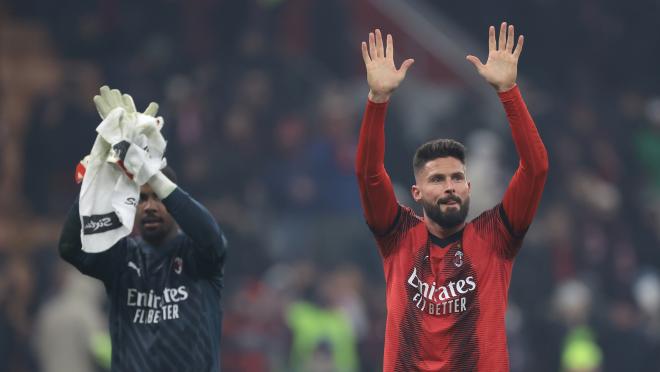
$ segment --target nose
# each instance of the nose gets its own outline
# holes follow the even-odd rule
[[[156,211],[156,207],[155,200],[152,198],[150,197],[146,199],[144,203],[144,207],[143,207],[145,211]]]
[[[454,182],[450,179],[445,182],[445,188],[444,192],[450,194],[454,194],[455,192],[455,187]]]

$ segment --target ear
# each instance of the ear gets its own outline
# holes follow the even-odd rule
[[[419,202],[421,199],[422,198],[421,191],[417,185],[415,184],[411,186],[411,194],[413,198],[416,202]]]

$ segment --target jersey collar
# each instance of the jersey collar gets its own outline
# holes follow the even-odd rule
[[[462,228],[462,229],[451,235],[447,237],[443,238],[438,237],[434,235],[427,229],[431,242],[441,248],[444,248],[453,243],[458,241],[462,238],[465,227]]]

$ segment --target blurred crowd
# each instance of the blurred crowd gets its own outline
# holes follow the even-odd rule
[[[222,358],[223,371],[376,371],[381,368],[385,315],[384,281],[379,256],[362,217],[353,168],[358,131],[367,91],[359,45],[372,25],[357,16],[365,11],[351,1],[266,0],[252,1],[80,1],[11,0],[0,4],[0,355],[0,371],[104,371],[109,365],[104,290],[63,264],[56,253],[59,228],[79,188],[73,181],[74,166],[90,149],[99,119],[91,99],[103,83],[130,93],[142,109],[152,100],[160,103],[168,161],[179,173],[180,185],[211,210],[230,241],[223,305],[225,310]],[[550,154],[550,174],[541,206],[515,264],[509,298],[507,328],[512,371],[659,371],[660,367],[660,83],[654,64],[660,53],[660,35],[654,30],[660,6],[651,0],[635,1],[639,7],[613,1],[560,1],[441,3],[428,0],[428,4],[453,22],[478,45],[485,44],[486,27],[506,18],[527,36],[520,67],[522,91]],[[411,165],[414,148],[432,137],[455,137],[468,145],[468,175],[473,182],[472,216],[498,202],[518,161],[501,108],[490,105],[455,81],[434,91],[452,103],[440,112],[414,113],[428,119],[423,129],[408,117],[407,103],[429,99],[428,93],[405,89],[393,99],[388,116],[386,164],[401,202],[413,206],[407,189],[413,181]],[[415,74],[413,65],[407,84],[414,87],[427,78]]]

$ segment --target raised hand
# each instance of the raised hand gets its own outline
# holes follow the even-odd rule
[[[409,67],[414,63],[414,59],[406,59],[398,70],[394,63],[394,52],[393,39],[390,34],[387,35],[386,46],[384,48],[381,32],[377,29],[369,35],[368,47],[366,42],[362,42],[362,55],[365,63],[367,75],[367,79],[370,90],[369,95],[369,99],[374,102],[380,103],[388,101],[391,94],[399,85],[404,78]]]
[[[128,114],[136,113],[137,109],[131,96],[127,94],[123,94],[117,89],[111,89],[107,86],[102,86],[100,89],[100,95],[94,96],[93,100],[101,118],[105,119],[112,110],[118,107],[122,107]],[[144,115],[155,117],[159,107],[157,103],[151,101],[144,113]]]
[[[515,37],[514,39],[514,26],[509,24],[507,33],[507,23],[503,22],[500,28],[499,39],[499,43],[496,45],[495,31],[495,27],[490,25],[489,32],[489,52],[486,64],[484,64],[476,57],[470,54],[465,58],[472,63],[476,68],[479,74],[499,92],[502,92],[510,89],[516,84],[517,72],[517,65],[523,47],[524,37],[520,35],[514,50]]]

